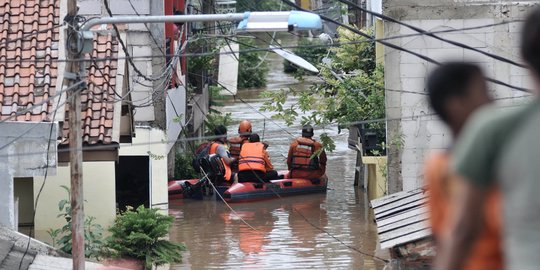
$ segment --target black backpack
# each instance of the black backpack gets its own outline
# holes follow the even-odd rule
[[[195,156],[193,160],[192,161],[192,165],[195,171],[199,173],[201,172],[200,169],[201,165],[200,160],[208,157],[209,155],[210,150],[213,143],[211,142],[207,142],[200,145],[199,146],[195,151]]]

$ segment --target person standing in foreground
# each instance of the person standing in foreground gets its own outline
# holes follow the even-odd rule
[[[460,132],[471,114],[480,107],[491,102],[484,77],[480,68],[472,64],[457,62],[443,64],[435,69],[430,75],[427,82],[428,97],[432,108],[444,123],[449,126],[454,138],[459,138]],[[449,167],[451,152],[451,148],[441,152],[432,153],[426,161],[424,176],[428,193],[429,220],[437,245],[445,232],[445,224],[449,221],[452,210],[452,198],[456,183],[450,181]],[[473,246],[469,257],[465,261],[463,269],[473,270],[495,270],[502,269],[502,260],[500,236],[501,232],[500,215],[500,192],[494,189],[489,196],[488,203],[482,213],[486,222],[485,227]]]
[[[517,269],[522,270],[537,269],[540,265],[540,195],[540,145],[537,140],[540,136],[540,101],[538,97],[540,86],[540,7],[536,7],[526,19],[522,32],[521,50],[522,56],[529,66],[535,86],[537,96],[534,102],[509,111],[498,108],[485,108],[476,113],[466,126],[453,152],[452,169],[455,173],[453,181],[460,181],[461,187],[455,200],[456,212],[450,227],[450,232],[444,239],[444,244],[436,260],[435,269],[460,269],[472,245],[472,241],[481,227],[481,212],[486,203],[489,191],[498,182],[502,193],[503,213],[503,245],[502,249],[506,269]]]
[[[327,159],[325,151],[322,148],[322,144],[316,141],[312,138],[314,134],[313,127],[310,125],[305,125],[302,129],[302,136],[294,140],[290,145],[287,159],[287,163],[289,171],[289,178],[318,179],[325,175]]]
[[[229,146],[229,150],[231,155],[234,159],[238,160],[240,155],[241,149],[243,144],[249,142],[249,137],[252,133],[252,124],[247,120],[242,120],[239,125],[238,132],[239,136],[233,137],[228,140]],[[234,172],[238,171],[238,163],[234,163],[230,166]]]
[[[260,142],[259,134],[252,134],[249,139],[249,142],[243,145],[240,155],[239,163],[238,182],[262,182],[260,181],[268,182],[272,180],[278,179],[278,173],[274,170],[268,154],[266,150],[266,145]]]

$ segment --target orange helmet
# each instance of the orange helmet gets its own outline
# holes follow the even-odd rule
[[[241,121],[239,126],[238,133],[241,135],[250,135],[252,132],[252,127],[251,123],[247,120],[242,120],[244,121]]]

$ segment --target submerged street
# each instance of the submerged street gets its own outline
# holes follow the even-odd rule
[[[385,263],[349,248],[332,237],[336,237],[347,245],[355,248],[366,254],[374,254],[377,246],[376,231],[365,194],[353,186],[355,159],[355,152],[347,147],[347,129],[338,134],[338,128],[326,129],[336,141],[337,149],[328,155],[327,173],[329,180],[327,193],[279,198],[262,202],[231,204],[237,215],[230,210],[223,202],[207,199],[203,201],[189,200],[170,201],[170,214],[176,218],[170,233],[171,240],[184,243],[188,250],[184,255],[184,263],[173,265],[172,269],[221,269],[233,267],[245,269],[382,269]],[[243,119],[254,120],[253,131],[259,133],[262,139],[270,144],[268,151],[276,170],[286,169],[285,159],[291,138],[284,129],[298,137],[300,133],[299,127],[289,128],[282,122],[266,119],[255,111],[263,104],[258,95],[265,90],[278,90],[299,82],[291,76],[282,72],[282,59],[274,54],[269,54],[268,58],[270,69],[267,89],[245,90],[237,95],[250,105],[238,101],[229,101],[220,111],[231,114],[236,123]],[[236,124],[229,127],[229,134],[235,134],[237,128]],[[308,78],[304,84],[316,81],[316,78]],[[244,224],[242,219],[251,225],[253,229]],[[268,117],[272,114],[263,113]],[[316,131],[316,136],[321,133]]]

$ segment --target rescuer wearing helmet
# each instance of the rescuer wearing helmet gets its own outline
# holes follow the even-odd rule
[[[292,178],[320,179],[325,174],[327,159],[325,151],[322,148],[322,144],[316,141],[312,138],[314,134],[313,127],[310,125],[304,125],[302,129],[302,136],[294,140],[290,145],[287,161],[289,172],[289,177]]]
[[[239,136],[233,137],[228,140],[229,145],[229,149],[231,156],[237,160],[239,159],[240,154],[243,144],[249,141],[249,138],[252,133],[252,127],[251,123],[247,120],[242,120],[239,125],[238,132]],[[234,163],[231,167],[233,171],[238,172],[238,164]]]
[[[274,170],[268,154],[266,150],[266,145],[260,142],[259,134],[252,134],[249,138],[249,142],[245,143],[242,147],[238,164],[238,182],[262,182],[260,181],[268,182],[272,180],[278,179],[278,173]]]

